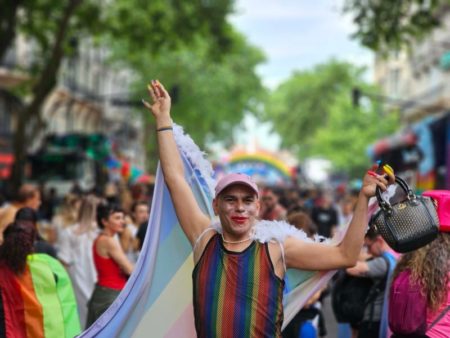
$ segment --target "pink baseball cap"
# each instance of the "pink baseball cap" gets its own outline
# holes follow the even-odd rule
[[[425,192],[421,195],[430,197],[436,201],[437,205],[437,212],[440,224],[440,231],[445,232],[450,232],[450,191],[446,190],[430,190]]]
[[[226,175],[219,180],[215,188],[215,196],[217,197],[223,190],[232,185],[238,184],[245,185],[251,188],[256,194],[259,198],[259,193],[258,188],[256,184],[251,178],[251,177],[245,174],[239,173],[232,173]]]

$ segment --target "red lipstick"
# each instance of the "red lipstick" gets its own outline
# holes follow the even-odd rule
[[[235,217],[231,217],[231,218],[235,223],[242,224],[246,222],[247,218],[248,217],[244,217],[234,216]]]

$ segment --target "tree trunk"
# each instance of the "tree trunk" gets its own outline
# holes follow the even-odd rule
[[[14,40],[16,33],[17,15],[17,11],[18,7],[22,4],[22,0],[17,0],[13,1],[6,1],[6,4],[2,4],[0,13],[0,60],[2,60],[7,51],[12,44]]]
[[[55,87],[58,73],[64,53],[64,45],[68,30],[70,20],[76,9],[82,2],[82,0],[70,0],[58,25],[59,28],[55,35],[55,40],[51,55],[44,67],[38,80],[32,90],[33,94],[33,98],[29,105],[25,106],[18,114],[16,128],[13,139],[14,162],[12,172],[11,182],[13,192],[17,191],[23,182],[24,178],[24,167],[26,163],[26,157],[27,147],[31,141],[26,132],[26,128],[31,119],[42,113],[41,109],[44,102],[47,97]]]

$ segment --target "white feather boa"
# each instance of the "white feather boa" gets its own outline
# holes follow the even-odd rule
[[[214,197],[214,190],[216,183],[213,177],[213,169],[211,163],[205,159],[205,153],[197,146],[189,135],[185,134],[182,127],[174,123],[173,126],[174,137],[180,152],[184,154],[188,158],[192,165],[194,169],[198,170],[206,182],[210,190],[210,195]]]
[[[285,239],[290,236],[306,242],[319,242],[330,243],[331,241],[321,236],[316,235],[313,240],[308,237],[305,232],[296,228],[284,221],[271,221],[263,220],[256,223],[251,234],[251,238],[262,243],[273,241],[284,243]],[[207,183],[210,190],[211,196],[214,196],[214,190],[216,182],[213,176],[213,171],[211,163],[205,159],[205,154],[194,142],[189,135],[185,134],[181,126],[174,124],[173,128],[175,140],[179,149],[190,161],[194,169],[198,170]],[[222,228],[219,221],[214,221],[211,228],[222,234]]]
[[[254,226],[251,233],[250,238],[259,242],[264,243],[275,241],[283,244],[287,237],[293,237],[300,240],[311,243],[324,243],[329,244],[333,242],[331,240],[322,236],[315,235],[313,239],[309,238],[303,230],[298,229],[292,225],[284,221],[277,221],[259,220]],[[220,222],[217,221],[213,223],[211,227],[219,233],[222,233],[222,228]]]

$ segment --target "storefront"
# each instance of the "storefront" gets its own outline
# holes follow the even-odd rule
[[[387,138],[378,141],[368,149],[369,155],[374,161],[381,160],[391,165],[397,173],[408,180],[416,189],[420,191],[432,189],[450,189],[450,176],[449,172],[450,164],[450,112],[437,117],[427,117],[396,134]]]

